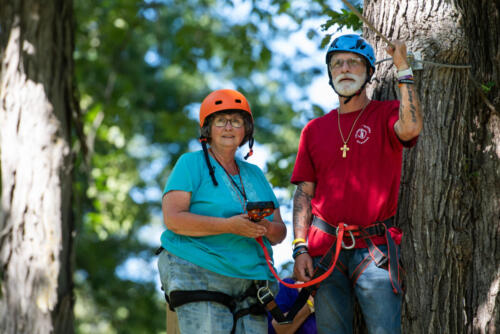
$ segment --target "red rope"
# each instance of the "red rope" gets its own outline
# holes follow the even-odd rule
[[[262,237],[255,238],[260,245],[263,249],[267,264],[270,270],[277,280],[281,283],[287,287],[292,288],[302,288],[314,285],[319,283],[328,277],[333,271],[336,265],[340,252],[342,246],[342,242],[345,229],[345,224],[339,224],[336,242],[335,252],[335,256],[332,264],[330,268],[325,273],[314,279],[307,282],[301,283],[291,284],[284,281],[279,277],[274,268],[272,264],[272,260],[263,242]]]

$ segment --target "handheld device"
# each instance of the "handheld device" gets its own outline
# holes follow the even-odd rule
[[[252,221],[256,222],[272,214],[275,208],[274,203],[271,201],[259,201],[257,202],[248,202],[246,207],[248,214],[248,215]]]

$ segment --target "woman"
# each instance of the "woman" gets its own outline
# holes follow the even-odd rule
[[[250,151],[247,157],[252,154],[253,138],[253,120],[249,104],[242,94],[233,90],[225,89],[212,92],[203,100],[200,111],[201,142],[204,150],[187,153],[180,157],[168,179],[163,196],[162,209],[167,230],[161,236],[163,250],[160,255],[158,264],[163,288],[177,314],[181,333],[267,333],[266,313],[251,306],[257,303],[255,290],[266,286],[276,293],[277,285],[267,266],[263,252],[255,238],[262,236],[269,252],[272,244],[280,243],[286,236],[286,228],[281,218],[277,200],[262,171],[256,166],[235,158],[237,148],[249,141]],[[267,201],[273,202],[275,208],[272,215],[257,222],[251,221],[246,212],[246,202]]]

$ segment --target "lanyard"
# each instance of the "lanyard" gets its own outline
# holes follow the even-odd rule
[[[237,164],[235,160],[235,163],[240,181],[241,187],[241,188],[237,185],[233,178],[230,174],[224,167],[217,158],[211,149],[210,148],[210,153],[211,151],[213,157],[222,168],[231,182],[231,186],[238,196],[239,201],[243,208],[243,212],[244,212],[246,211],[245,206],[246,201],[247,203],[247,198],[245,190],[240,171],[238,164]],[[243,201],[240,199],[243,198]],[[241,198],[240,196],[241,193]]]

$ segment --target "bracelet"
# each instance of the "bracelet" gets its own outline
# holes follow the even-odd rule
[[[296,254],[302,250],[308,251],[308,250],[307,246],[303,245],[304,246],[297,247],[293,249],[293,252],[292,257]]]
[[[306,248],[307,248],[307,245],[305,244],[298,244],[297,246],[296,244],[294,248],[293,246],[293,248],[294,253],[297,249]]]
[[[399,85],[404,84],[414,84],[414,80],[399,80]]]
[[[412,68],[410,66],[410,68],[403,70],[397,72],[397,76],[398,80],[402,78],[400,77],[409,76],[407,75],[413,76]]]
[[[294,244],[301,242],[305,243],[306,241],[305,239],[301,238],[295,238],[297,239],[293,240],[292,245],[296,245]]]
[[[309,298],[307,301],[307,304],[311,313],[314,313],[315,311],[314,304]]]
[[[295,249],[299,247],[303,246],[307,247],[307,243],[303,242],[302,242],[295,244],[293,247],[293,249]]]
[[[308,252],[307,248],[303,248],[305,249],[301,249],[296,252],[295,251],[292,255],[293,260],[294,259],[300,255],[305,253],[309,253]]]
[[[414,80],[414,77],[411,75],[405,75],[407,76],[398,77],[398,81],[405,80]]]
[[[307,250],[303,250],[303,251],[298,252],[292,255],[293,259],[294,259],[300,255],[305,253],[309,253],[308,252]]]

